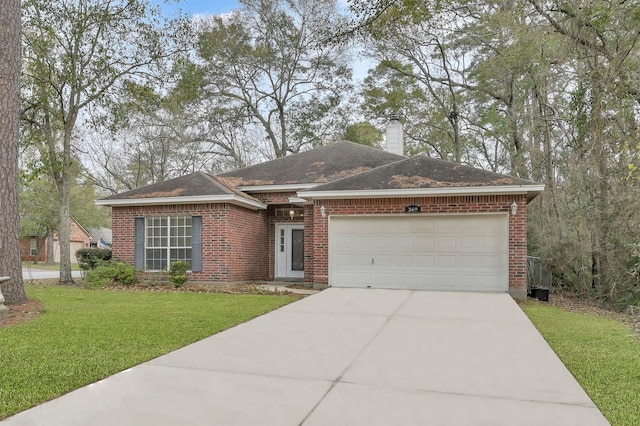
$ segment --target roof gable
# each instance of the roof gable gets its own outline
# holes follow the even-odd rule
[[[219,176],[227,185],[239,187],[250,186],[292,185],[305,184],[321,184],[368,171],[376,168],[406,158],[401,156],[374,148],[346,141],[342,141],[307,151],[225,173]]]
[[[198,172],[157,183],[133,190],[107,197],[97,201],[98,205],[136,205],[173,204],[227,202],[251,208],[266,208],[261,202],[247,194],[226,186],[215,177],[202,172]]]
[[[227,195],[232,194],[231,190],[227,188],[210,176],[202,172],[196,172],[191,174],[160,182],[129,191],[104,198],[104,200],[121,199],[155,198],[174,197],[185,197],[215,195]]]

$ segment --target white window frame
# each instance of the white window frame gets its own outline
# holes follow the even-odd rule
[[[38,243],[37,238],[31,238],[30,241],[30,256],[36,256],[38,253]]]
[[[168,270],[172,262],[182,260],[191,263],[193,254],[192,242],[193,222],[192,216],[151,216],[145,218],[145,243],[144,248],[145,260],[144,265],[146,271],[155,272]],[[150,250],[161,251],[160,256],[156,259],[149,259]],[[161,262],[160,265],[152,265],[150,268],[149,261]],[[179,256],[176,252],[182,252]]]

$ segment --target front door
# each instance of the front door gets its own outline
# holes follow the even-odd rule
[[[276,253],[276,278],[304,278],[304,226],[301,224],[276,224],[276,237],[275,239],[276,245],[275,249]]]

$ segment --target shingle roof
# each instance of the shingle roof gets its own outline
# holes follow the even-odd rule
[[[199,172],[107,197],[98,202],[103,205],[135,204],[138,199],[140,204],[175,202],[179,203],[182,196],[185,202],[192,202],[194,197],[200,202],[234,200],[239,203],[261,208],[261,202],[237,188],[243,186],[298,185],[320,184],[299,194],[303,197],[324,192],[343,192],[347,195],[355,191],[371,191],[434,190],[450,188],[457,192],[455,188],[502,187],[524,186],[531,199],[539,192],[539,185],[531,181],[461,165],[420,155],[408,158],[376,149],[348,142],[341,142],[216,176]]]
[[[104,200],[138,199],[149,198],[182,197],[205,196],[236,195],[240,195],[247,198],[253,199],[246,194],[227,188],[215,178],[203,172],[196,172],[191,174],[184,176],[153,184],[126,192],[110,196],[103,199]]]
[[[508,186],[519,185],[537,185],[536,183],[526,180],[441,160],[429,158],[423,155],[419,155],[414,157],[405,159],[353,176],[341,179],[322,185],[313,188],[312,191],[346,191],[369,190],[417,189],[458,187]]]
[[[285,157],[226,173],[220,175],[221,181],[230,186],[294,185],[299,184],[328,183],[335,180],[367,171],[406,158],[401,156],[377,149],[349,142],[343,141]]]

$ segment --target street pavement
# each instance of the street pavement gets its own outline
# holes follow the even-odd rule
[[[43,270],[31,268],[23,268],[22,271],[23,280],[27,281],[45,279],[55,279],[59,278],[59,271],[55,270]],[[72,271],[72,277],[76,278],[81,276],[80,271]]]

